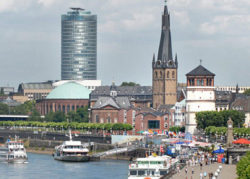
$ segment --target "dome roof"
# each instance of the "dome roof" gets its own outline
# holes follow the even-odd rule
[[[57,87],[49,93],[49,95],[45,98],[48,99],[89,99],[89,95],[91,91],[82,85],[74,82],[67,82],[69,83],[64,83],[64,84]]]

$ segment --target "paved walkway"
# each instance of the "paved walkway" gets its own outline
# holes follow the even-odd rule
[[[215,172],[219,167],[220,164],[223,167],[218,177],[218,179],[235,179],[237,178],[236,169],[236,165],[229,165],[217,163],[215,163],[210,165],[204,166],[203,164],[202,170],[200,170],[200,166],[198,166],[190,167],[192,166],[187,167],[188,169],[187,175],[185,172],[185,167],[180,171],[181,172],[176,174],[170,179],[200,179],[200,175],[201,171],[203,173],[206,172],[207,174],[207,176],[202,178],[204,179],[208,179],[208,173],[212,172],[214,174]],[[192,167],[194,170],[194,174],[192,176]]]

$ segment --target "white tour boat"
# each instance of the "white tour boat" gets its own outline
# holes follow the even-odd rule
[[[1,162],[16,163],[27,163],[28,158],[27,155],[23,142],[19,140],[15,139],[14,141],[9,140],[7,141],[5,146],[1,146],[0,149],[0,160]]]
[[[89,154],[88,156],[89,151],[86,147],[85,148],[81,142],[82,141],[73,141],[72,138],[71,131],[69,131],[69,136],[70,140],[68,141],[63,142],[63,144],[55,147],[55,152],[53,155],[55,160],[67,161],[72,162],[82,162],[89,161],[90,157]]]
[[[128,179],[159,179],[162,177],[166,176],[171,171],[175,169],[178,164],[178,159],[172,158],[169,156],[163,155],[165,156],[151,156],[144,158],[138,158],[129,165],[129,168]]]

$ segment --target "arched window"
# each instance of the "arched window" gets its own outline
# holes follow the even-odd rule
[[[162,78],[162,71],[160,71],[160,78]]]
[[[176,72],[172,71],[172,78],[175,78],[175,73]]]
[[[157,75],[157,70],[155,73],[155,78],[157,78],[158,74]]]
[[[169,71],[167,71],[167,78],[169,78]]]

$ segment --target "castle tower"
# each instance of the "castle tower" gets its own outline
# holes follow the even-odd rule
[[[177,101],[177,70],[178,66],[177,55],[175,56],[175,60],[173,60],[172,53],[171,31],[170,30],[170,14],[169,16],[167,5],[164,6],[164,11],[162,17],[162,25],[160,42],[157,59],[155,59],[155,55],[153,55],[152,67],[153,71],[152,77],[153,81],[153,108],[157,108],[161,105],[174,105]]]
[[[201,65],[199,65],[199,66],[190,72],[186,74],[187,80],[187,90],[186,95],[187,93],[186,104],[186,121],[185,132],[190,132],[188,133],[194,134],[196,131],[197,124],[196,122],[196,118],[195,114],[198,112],[205,111],[215,111],[215,95],[214,78],[215,74],[209,71]]]

